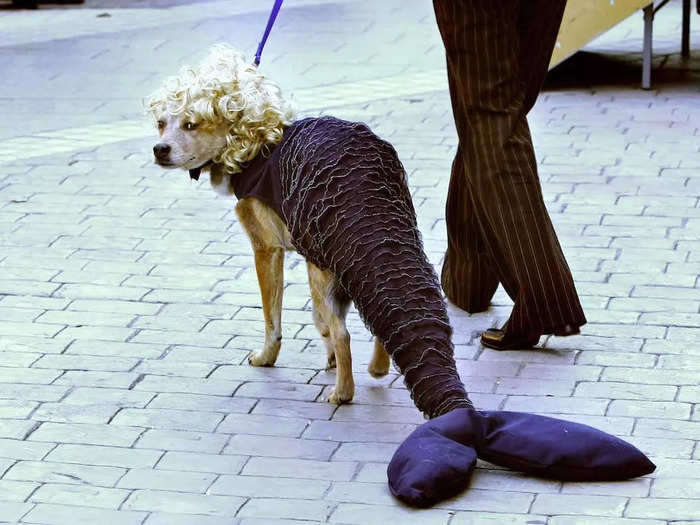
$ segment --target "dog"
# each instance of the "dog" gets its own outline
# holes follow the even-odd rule
[[[198,178],[201,171],[209,172],[211,187],[219,194],[232,197],[235,192],[235,175],[260,154],[264,155],[282,139],[284,130],[294,122],[294,112],[277,85],[259,73],[255,66],[245,61],[242,54],[225,45],[213,46],[208,56],[198,68],[183,68],[179,75],[168,79],[148,100],[147,109],[154,117],[159,137],[153,148],[154,162],[164,169],[186,169],[194,179]],[[252,366],[274,366],[281,347],[281,317],[283,286],[283,264],[285,252],[294,249],[290,232],[284,221],[266,202],[254,196],[238,199],[235,209],[237,216],[252,245],[265,323],[265,338],[262,350],[250,354],[248,361]],[[327,399],[329,403],[341,404],[351,401],[354,395],[354,383],[351,363],[350,336],[346,327],[345,318],[351,301],[331,271],[321,268],[307,260],[307,270],[313,306],[313,320],[327,348],[327,368],[337,368],[336,384]],[[381,341],[375,336],[373,354],[367,370],[375,379],[385,376],[389,372],[390,358]]]

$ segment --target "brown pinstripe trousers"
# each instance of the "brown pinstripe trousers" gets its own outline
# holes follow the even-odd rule
[[[449,85],[459,144],[453,164],[446,209],[448,244],[441,279],[446,296],[456,305],[470,312],[485,311],[500,281],[514,302],[514,307],[505,328],[508,336],[573,332],[586,321],[570,272],[543,201],[534,152],[526,116],[534,104],[546,74],[565,6],[566,0],[433,0],[436,17],[446,51]]]

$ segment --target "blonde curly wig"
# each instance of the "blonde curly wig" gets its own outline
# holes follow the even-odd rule
[[[227,146],[214,162],[224,164],[230,173],[241,172],[241,164],[252,159],[268,144],[276,144],[282,139],[283,129],[294,121],[294,113],[291,106],[283,97],[279,87],[259,73],[255,65],[246,61],[243,54],[224,44],[212,46],[207,57],[197,68],[183,67],[178,76],[169,77],[161,88],[151,95],[147,102],[147,108],[156,118],[164,112],[174,115],[182,115],[194,119],[206,127],[222,123],[228,124],[226,140]]]

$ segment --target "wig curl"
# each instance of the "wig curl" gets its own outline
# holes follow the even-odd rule
[[[161,88],[152,94],[147,101],[147,109],[157,118],[159,113],[166,112],[172,115],[184,115],[206,126],[227,123],[227,147],[214,161],[225,165],[230,174],[242,171],[241,164],[251,160],[268,144],[277,144],[282,138],[284,128],[294,122],[294,113],[291,106],[284,98],[279,87],[259,73],[255,65],[246,61],[243,54],[223,43],[212,47],[204,61],[197,68],[183,67],[178,76],[169,77]]]

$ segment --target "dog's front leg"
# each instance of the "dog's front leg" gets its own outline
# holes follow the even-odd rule
[[[275,364],[281,345],[281,318],[283,287],[283,274],[284,248],[268,248],[254,249],[255,265],[261,293],[263,312],[265,323],[265,341],[263,349],[250,355],[249,363],[254,366],[271,366]]]

